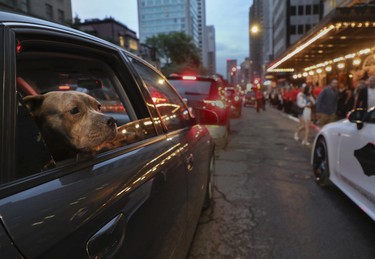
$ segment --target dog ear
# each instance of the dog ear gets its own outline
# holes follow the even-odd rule
[[[41,106],[43,102],[45,97],[42,95],[35,95],[33,96],[27,96],[23,98],[23,100],[26,106],[32,114],[33,115],[35,115],[35,113]]]

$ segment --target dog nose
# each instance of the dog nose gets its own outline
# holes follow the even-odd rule
[[[107,121],[107,125],[111,127],[115,127],[116,125],[116,120],[112,117],[110,117]]]

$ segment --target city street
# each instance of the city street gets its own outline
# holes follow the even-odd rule
[[[210,258],[214,259],[283,258],[375,258],[375,223],[335,187],[324,189],[315,184],[310,164],[310,149],[292,138],[297,123],[278,111],[267,107],[267,111],[256,112],[254,108],[244,108],[241,118],[232,120],[232,133],[227,149],[217,151],[214,196],[213,206],[202,214],[190,252],[190,259]],[[311,143],[315,133],[312,129]]]

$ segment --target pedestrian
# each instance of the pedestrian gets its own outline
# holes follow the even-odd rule
[[[375,76],[370,76],[367,81],[365,87],[358,87],[358,89],[355,103],[355,107],[358,108],[368,109],[374,106],[375,106]]]
[[[302,111],[299,115],[299,122],[300,122],[294,135],[295,140],[299,141],[299,133],[304,130],[304,137],[302,143],[304,145],[309,146],[310,144],[308,140],[310,129],[312,112],[311,111],[312,106],[315,104],[315,100],[312,95],[312,90],[311,86],[304,84],[303,89],[303,91],[298,94],[297,97],[297,106],[303,109],[302,110]]]
[[[336,120],[337,100],[338,96],[337,89],[338,85],[338,81],[337,79],[333,79],[320,93],[317,98],[316,103],[316,111],[318,118],[319,122],[319,126],[322,127],[327,124]]]
[[[255,92],[256,104],[256,111],[259,112],[261,107],[262,108],[263,108],[264,111],[264,103],[263,98],[264,98],[263,94],[261,90],[257,88],[255,88]]]
[[[354,96],[352,87],[344,85],[343,83],[339,83],[338,95],[337,110],[337,116],[340,120],[341,119],[345,118],[348,112],[353,109],[354,103]]]

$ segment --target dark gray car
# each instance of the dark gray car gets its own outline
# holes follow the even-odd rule
[[[72,29],[29,17],[0,12],[0,66],[3,72],[0,78],[0,144],[0,258],[185,258],[189,248],[203,205],[208,206],[211,196],[210,192],[214,167],[214,145],[206,128],[197,123],[180,97],[160,73],[141,59],[105,41]],[[112,127],[116,125],[122,141],[94,152],[76,149],[57,158],[52,151],[56,147],[65,145],[58,135],[50,137],[34,111],[38,102],[29,102],[51,91],[56,92],[88,94],[97,92],[106,97],[100,98],[98,94],[94,95],[100,103],[95,113],[110,117],[107,123]],[[62,111],[57,103],[43,115],[54,118],[54,122],[83,113],[78,105]],[[56,130],[73,127],[74,122],[61,124]],[[75,134],[84,130],[80,126]],[[80,136],[83,141],[88,136]]]

